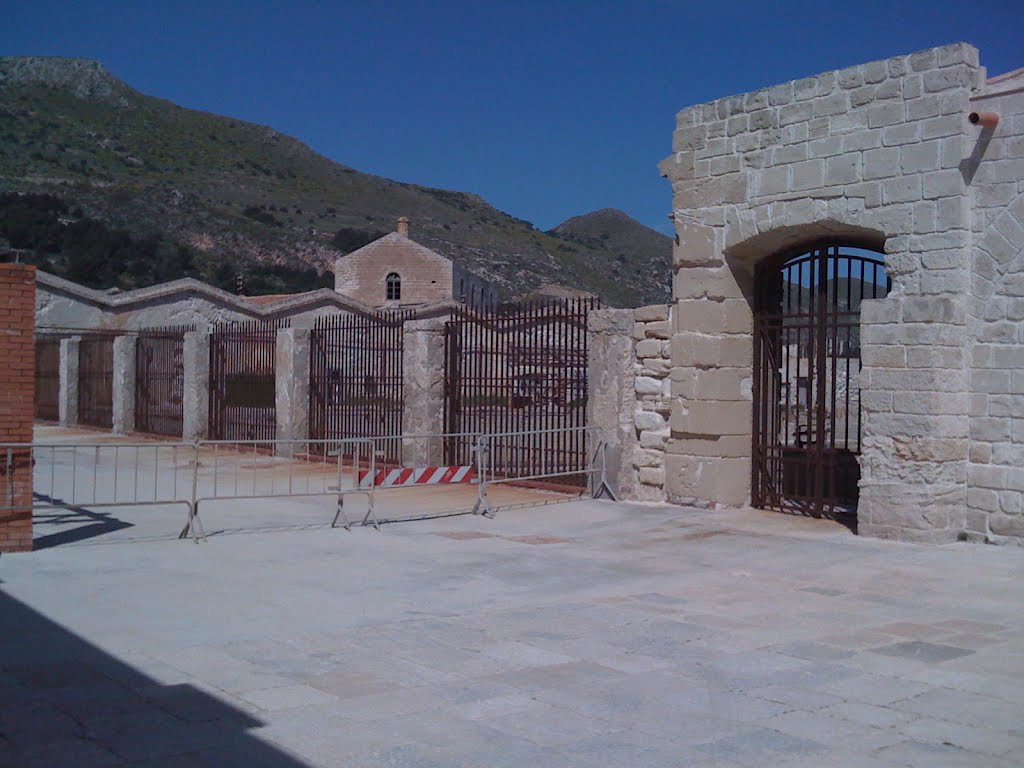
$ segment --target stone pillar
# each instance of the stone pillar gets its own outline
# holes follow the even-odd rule
[[[78,385],[79,353],[80,337],[75,336],[61,340],[60,345],[59,376],[59,420],[61,426],[75,426],[78,422]]]
[[[136,347],[137,337],[133,335],[117,336],[113,342],[112,421],[113,433],[126,434],[135,431],[136,358]]]
[[[309,436],[309,400],[310,346],[311,330],[304,327],[292,327],[278,330],[276,339],[275,376],[276,437],[280,440],[307,440]],[[293,443],[278,446],[277,455],[290,456],[296,453],[305,453],[305,447]]]
[[[408,435],[439,434],[444,431],[444,381],[445,347],[444,337],[445,317],[406,321],[404,329],[403,374],[403,394],[404,400],[403,433]],[[443,439],[438,438],[411,438],[403,441],[402,462],[404,466],[434,466],[443,463]]]
[[[928,543],[954,542],[967,524],[967,469],[970,437],[967,320],[965,302],[959,297],[925,296],[891,296],[887,299],[864,301],[861,308],[862,368],[860,376],[863,420],[858,531],[864,535]]]
[[[666,448],[671,434],[668,423],[671,411],[671,382],[670,341],[672,334],[672,306],[662,304],[637,308],[634,312],[635,365],[637,406],[634,419],[639,445],[633,452],[632,463],[638,484],[635,499],[643,501],[662,501],[666,500],[664,467]]]
[[[190,441],[205,439],[208,434],[209,410],[209,382],[210,334],[208,329],[185,333],[183,347],[183,375],[184,379],[183,398],[183,440]]]
[[[673,310],[670,437],[665,464],[667,497],[674,503],[744,505],[750,498],[752,414],[751,382],[753,317],[749,299],[753,283],[753,265],[723,255],[713,228],[677,218],[676,229],[674,296],[677,302]]]
[[[605,442],[609,483],[619,498],[635,498],[636,484],[632,466],[632,458],[637,446],[635,422],[637,379],[635,374],[634,311],[625,309],[602,309],[591,311],[588,316],[588,382],[587,425],[598,430],[597,438]],[[588,455],[593,455],[594,446],[588,440]]]

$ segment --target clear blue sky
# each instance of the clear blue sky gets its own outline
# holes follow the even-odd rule
[[[499,208],[548,229],[568,217],[603,207],[619,207],[649,225],[667,232],[670,191],[655,166],[669,151],[675,113],[685,106],[832,69],[961,40],[977,45],[991,76],[1024,65],[1024,2],[918,2],[751,2],[662,0],[551,2],[241,2],[49,2],[45,0],[4,0],[0,21],[0,53],[7,55],[57,55],[95,58],[131,86],[186,106],[266,124],[299,138],[327,156],[358,169],[409,182],[478,193]]]

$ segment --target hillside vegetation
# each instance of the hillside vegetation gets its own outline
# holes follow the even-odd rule
[[[66,228],[94,221],[121,238],[120,251],[130,244],[138,253],[91,275],[93,282],[128,287],[166,278],[179,262],[181,274],[194,274],[228,288],[240,272],[248,292],[298,290],[321,284],[335,258],[390,230],[401,214],[410,217],[412,238],[500,284],[507,295],[522,294],[547,281],[592,291],[616,305],[635,305],[667,300],[670,282],[670,239],[613,210],[573,218],[548,233],[494,208],[479,196],[403,183],[363,173],[325,158],[297,140],[263,126],[185,108],[139,93],[90,60],[37,57],[0,57],[0,191],[56,196],[64,210],[53,214]],[[43,263],[68,275],[69,254],[50,251]],[[28,258],[42,260],[34,249]]]

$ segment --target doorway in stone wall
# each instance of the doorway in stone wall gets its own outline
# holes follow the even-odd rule
[[[752,500],[755,507],[819,516],[853,515],[857,504],[861,442],[860,363],[860,308],[862,300],[884,298],[892,287],[880,253],[832,242],[772,256],[760,263],[755,274],[754,314]]]

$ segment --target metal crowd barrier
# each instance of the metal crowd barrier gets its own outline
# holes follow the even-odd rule
[[[608,480],[607,473],[607,444],[594,426],[566,428],[486,433],[479,436],[475,447],[477,470],[478,497],[472,513],[494,518],[496,512],[487,495],[487,488],[492,485],[541,481],[582,475],[590,480],[592,498],[597,499],[606,494],[613,500],[618,500]],[[541,460],[530,465],[526,472],[508,471],[506,467],[497,466],[493,458],[495,444],[501,441],[528,436],[542,435],[555,432],[579,434],[591,448],[585,467],[560,466],[557,461],[545,459],[542,454]]]
[[[183,505],[188,516],[178,538],[206,539],[206,533],[199,515],[200,505],[219,500],[233,500],[333,496],[338,499],[331,526],[350,530],[352,523],[345,511],[345,496],[360,494],[367,497],[367,510],[360,523],[380,529],[374,506],[376,491],[387,490],[373,481],[361,488],[362,472],[376,478],[381,441],[410,440],[414,451],[422,450],[427,441],[441,441],[454,437],[472,437],[472,460],[476,475],[467,481],[477,486],[477,498],[472,511],[493,518],[496,512],[487,495],[488,486],[582,476],[588,478],[592,498],[615,497],[607,479],[606,445],[594,427],[505,432],[432,434],[332,439],[203,440],[195,443],[176,442],[0,443],[0,512],[19,509],[16,491],[25,471],[32,471],[33,483],[32,509],[67,509]],[[513,466],[495,461],[495,448],[512,439],[568,431],[582,434],[588,447],[586,466],[563,465],[554,459]],[[346,485],[346,471],[350,472],[351,483]]]
[[[364,494],[368,500],[368,508],[361,525],[371,524],[380,529],[374,513],[374,487],[363,489],[359,487],[358,478],[361,469],[374,472],[376,464],[374,440],[367,438],[346,439],[321,439],[203,440],[195,443],[196,467],[193,473],[192,506],[189,523],[181,536],[203,529],[199,516],[199,504],[204,501],[326,496],[337,496],[337,508],[330,527],[336,527],[340,518],[346,531],[352,528],[344,508],[345,495]],[[351,466],[354,479],[352,488],[344,488],[344,470]],[[213,488],[206,495],[199,489],[200,476]],[[333,468],[333,472],[310,472],[318,466],[324,469]],[[236,460],[243,456],[250,461],[248,467]]]
[[[182,505],[187,507],[191,518],[193,503],[188,493],[192,486],[195,446],[188,443],[136,443],[107,442],[51,444],[0,443],[0,480],[3,484],[3,505],[0,510],[16,508],[14,502],[19,468],[32,473],[32,509],[64,509],[72,511],[95,507],[161,506]],[[127,457],[130,469],[122,467],[121,457]],[[49,469],[37,471],[38,464]]]

